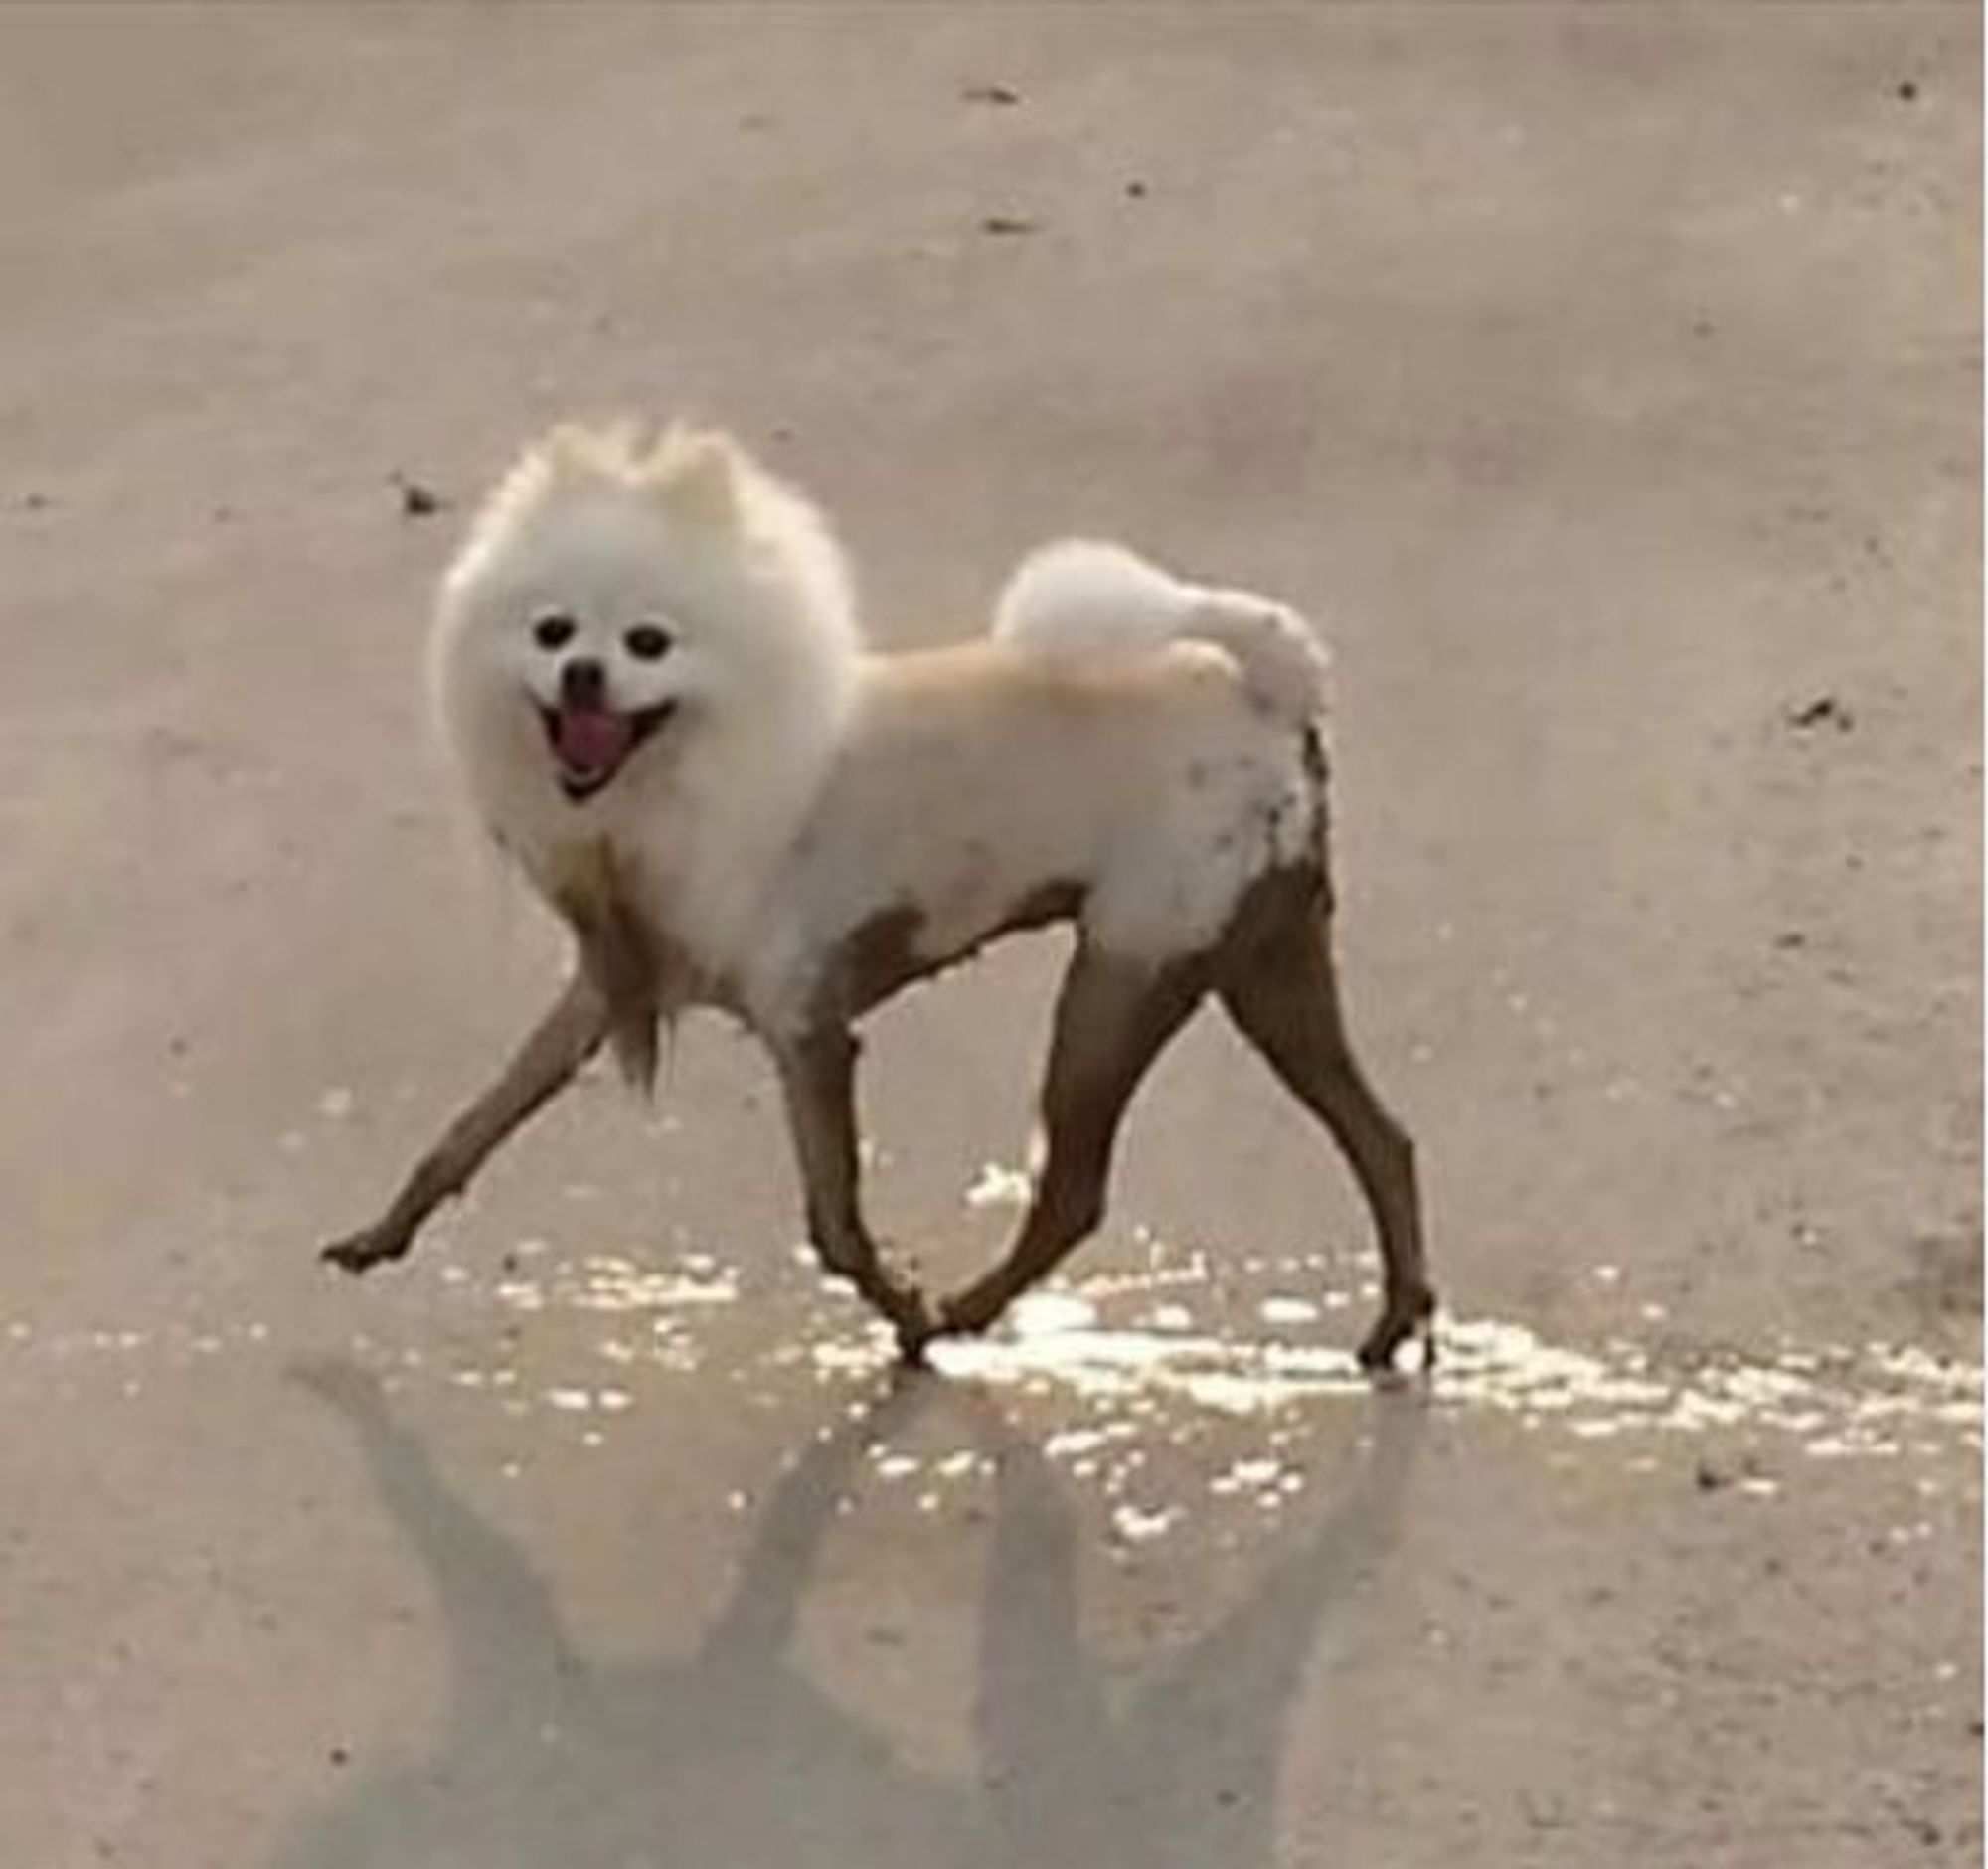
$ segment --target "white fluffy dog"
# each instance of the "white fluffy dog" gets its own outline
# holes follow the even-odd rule
[[[1120,1117],[1148,1066],[1208,992],[1346,1149],[1377,1223],[1387,1274],[1383,1308],[1360,1353],[1377,1368],[1431,1317],[1411,1143],[1364,1083],[1341,1025],[1329,939],[1323,650],[1300,616],[1263,596],[1183,583],[1113,544],[1068,540],[1032,554],[1001,593],[987,638],[931,651],[878,655],[862,644],[845,560],[822,514],[720,433],[563,428],[530,450],[486,504],[444,581],[429,670],[440,724],[482,823],[576,934],[574,977],[498,1081],[459,1116],[375,1225],[325,1251],[352,1272],[405,1254],[423,1219],[605,1042],[640,1083],[652,1077],[658,1023],[695,1004],[729,1010],[763,1040],[779,1072],[817,1248],[890,1320],[908,1357],[938,1332],[978,1331],[1098,1225]],[[1003,934],[1072,920],[1078,942],[1059,999],[1042,1102],[1041,1162],[1031,1205],[1002,1264],[935,1309],[882,1256],[861,1212],[852,1025],[877,1003]]]

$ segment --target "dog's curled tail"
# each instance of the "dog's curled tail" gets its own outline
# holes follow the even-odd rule
[[[1098,540],[1066,539],[1036,549],[1013,572],[995,604],[992,633],[999,640],[1046,655],[1087,658],[1151,653],[1169,643],[1186,640],[1212,644],[1235,661],[1250,694],[1273,714],[1298,726],[1314,720],[1326,710],[1329,659],[1324,645],[1304,618],[1287,606],[1248,592],[1199,586],[1177,578],[1124,547]]]

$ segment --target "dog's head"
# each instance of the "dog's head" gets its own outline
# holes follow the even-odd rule
[[[793,700],[831,701],[857,649],[852,602],[842,556],[816,512],[721,435],[676,429],[647,444],[633,430],[562,427],[530,450],[486,503],[445,581],[433,643],[432,674],[443,727],[500,837],[523,800],[580,809],[685,758],[713,734],[750,735],[755,719],[774,737]]]

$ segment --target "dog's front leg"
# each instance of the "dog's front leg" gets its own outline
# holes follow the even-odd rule
[[[385,1214],[373,1225],[322,1249],[322,1259],[354,1274],[407,1254],[418,1229],[437,1205],[461,1191],[489,1155],[519,1126],[569,1083],[607,1036],[609,1014],[604,997],[583,971],[576,973],[496,1081],[454,1119],[438,1142],[420,1160]]]
[[[906,1360],[917,1362],[934,1326],[921,1294],[888,1268],[861,1212],[859,1143],[855,1102],[856,1038],[845,1023],[819,1023],[797,1039],[780,1041],[771,1046],[783,1089],[788,1120],[804,1192],[810,1238],[829,1271],[850,1278],[859,1292],[890,1322]]]

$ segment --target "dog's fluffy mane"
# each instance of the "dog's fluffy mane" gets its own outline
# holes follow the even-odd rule
[[[785,843],[813,796],[848,719],[863,649],[849,565],[826,519],[804,496],[755,462],[725,434],[677,424],[658,435],[637,425],[567,425],[530,446],[484,503],[443,580],[429,671],[442,737],[455,756],[482,823],[555,902],[604,850],[648,898],[653,919],[682,939],[688,952],[714,964],[729,956]],[[709,696],[680,730],[667,761],[636,763],[598,802],[577,809],[556,792],[513,694],[490,682],[476,638],[518,625],[514,588],[537,568],[597,534],[633,540],[652,572],[658,605],[703,626],[730,691]]]

